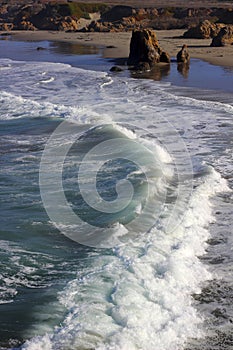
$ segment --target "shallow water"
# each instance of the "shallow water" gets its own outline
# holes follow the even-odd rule
[[[195,80],[192,74],[186,87],[174,85],[173,79],[178,79],[172,65],[172,74],[159,81],[131,78],[125,73],[117,75],[107,73],[111,62],[106,63],[98,56],[79,57],[72,55],[64,55],[56,52],[56,59],[66,63],[28,61],[26,57],[16,56],[26,61],[1,60],[0,92],[1,112],[1,228],[0,345],[5,348],[35,349],[149,349],[230,349],[232,345],[232,283],[231,279],[232,239],[232,124],[233,108],[231,91],[217,91],[214,85],[194,88]],[[67,202],[65,208],[59,201],[61,191],[58,185],[61,178]],[[129,196],[130,188],[116,186],[124,179],[132,184],[134,197]],[[73,209],[80,221],[74,223],[66,207]],[[124,206],[117,210],[113,205],[120,197]],[[199,64],[199,70],[206,65],[194,60],[189,72]],[[91,186],[93,179],[100,197],[96,197]],[[82,197],[88,193],[90,202],[87,206]],[[34,48],[39,43],[29,43],[29,53]],[[15,43],[10,42],[10,48],[13,58]],[[20,42],[17,52],[26,46]],[[64,152],[67,152],[60,173]],[[68,65],[76,60],[76,67]],[[45,158],[45,145],[48,152]]]

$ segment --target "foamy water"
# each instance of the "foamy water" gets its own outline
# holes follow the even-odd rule
[[[72,67],[66,64],[18,62],[1,59],[0,94],[1,107],[2,195],[3,209],[1,255],[2,262],[0,295],[2,304],[1,321],[5,321],[0,337],[5,348],[20,347],[29,350],[52,349],[181,350],[188,346],[207,348],[207,339],[219,342],[217,331],[220,320],[223,334],[229,335],[228,327],[232,311],[229,299],[224,316],[215,317],[213,311],[224,308],[221,298],[214,298],[216,280],[231,289],[230,271],[232,190],[232,124],[233,108],[231,100],[223,92],[217,101],[210,101],[211,92],[206,101],[199,98],[200,90],[190,90],[184,94],[182,88],[177,88],[168,83],[159,83],[148,80],[136,80]],[[73,208],[80,208],[86,221],[104,224],[103,237],[107,234],[110,225],[112,229],[108,247],[83,246],[65,236],[63,231],[57,229],[45,211],[39,189],[39,170],[42,153],[52,133],[64,120],[82,135],[81,141],[67,156],[63,179],[68,198]],[[108,199],[106,191],[124,176],[132,181],[136,195],[130,206],[120,214],[99,215],[83,207],[77,188],[77,162],[81,162],[86,152],[101,142],[117,138],[131,142],[127,148],[127,163],[111,162],[101,169],[99,191]],[[53,147],[60,147],[70,142],[75,144],[75,134],[59,136]],[[85,232],[86,225],[70,226],[68,232]],[[52,183],[57,165],[51,162],[48,172]],[[153,203],[143,217],[145,195]],[[215,248],[219,257],[228,256],[213,264],[208,254],[216,255]],[[208,302],[202,288],[208,288],[212,299]],[[91,170],[83,178],[84,183],[91,181]],[[111,152],[112,159],[118,155],[119,148]],[[140,218],[135,226],[130,222],[134,218]],[[48,186],[47,193],[54,193],[54,189]],[[109,198],[115,200],[114,190]],[[139,163],[131,165],[131,158]],[[17,320],[18,325],[14,326],[13,320]],[[222,292],[224,299],[230,298]],[[116,174],[116,182],[111,182]]]

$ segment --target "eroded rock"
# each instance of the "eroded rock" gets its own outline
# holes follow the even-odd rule
[[[130,52],[129,57],[127,63],[129,66],[140,67],[144,66],[144,70],[148,68],[152,68],[156,63],[163,62],[169,63],[170,59],[169,55],[160,48],[155,32],[153,30],[145,29],[140,30],[133,30],[130,45]]]
[[[216,24],[209,21],[210,20],[205,20],[197,25],[196,27],[192,27],[185,32],[183,36],[186,38],[206,39],[212,38],[218,34],[221,29],[224,25],[225,24],[220,23]]]

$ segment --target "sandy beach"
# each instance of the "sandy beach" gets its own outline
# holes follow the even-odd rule
[[[69,33],[63,32],[41,31],[14,31],[12,34],[16,40],[35,41],[49,40],[50,41],[59,41],[72,42],[87,45],[97,46],[103,49],[102,53],[104,58],[124,58],[128,57],[131,34],[131,32],[107,33],[78,33],[73,32]],[[170,54],[171,57],[175,57],[178,51],[179,51],[183,44],[187,44],[192,58],[198,58],[206,61],[212,64],[229,67],[233,67],[233,45],[224,47],[210,47],[211,39],[187,39],[182,37],[184,30],[163,30],[161,31],[156,31],[161,47]]]

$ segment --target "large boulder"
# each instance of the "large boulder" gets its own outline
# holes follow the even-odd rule
[[[169,55],[160,48],[155,32],[152,30],[146,29],[141,30],[133,30],[130,45],[130,52],[129,57],[127,63],[130,66],[137,66],[141,67],[146,65],[143,63],[147,63],[146,66],[152,68],[156,63],[163,62],[169,63],[170,59]]]
[[[228,25],[224,27],[223,27],[220,31],[217,36],[213,38],[211,45],[211,46],[215,47],[219,47],[229,45],[233,45],[233,25]]]
[[[186,38],[206,39],[212,38],[218,34],[218,33],[224,25],[220,23],[218,24],[211,23],[209,20],[205,20],[197,25],[196,27],[192,27],[187,30],[183,35]]]

